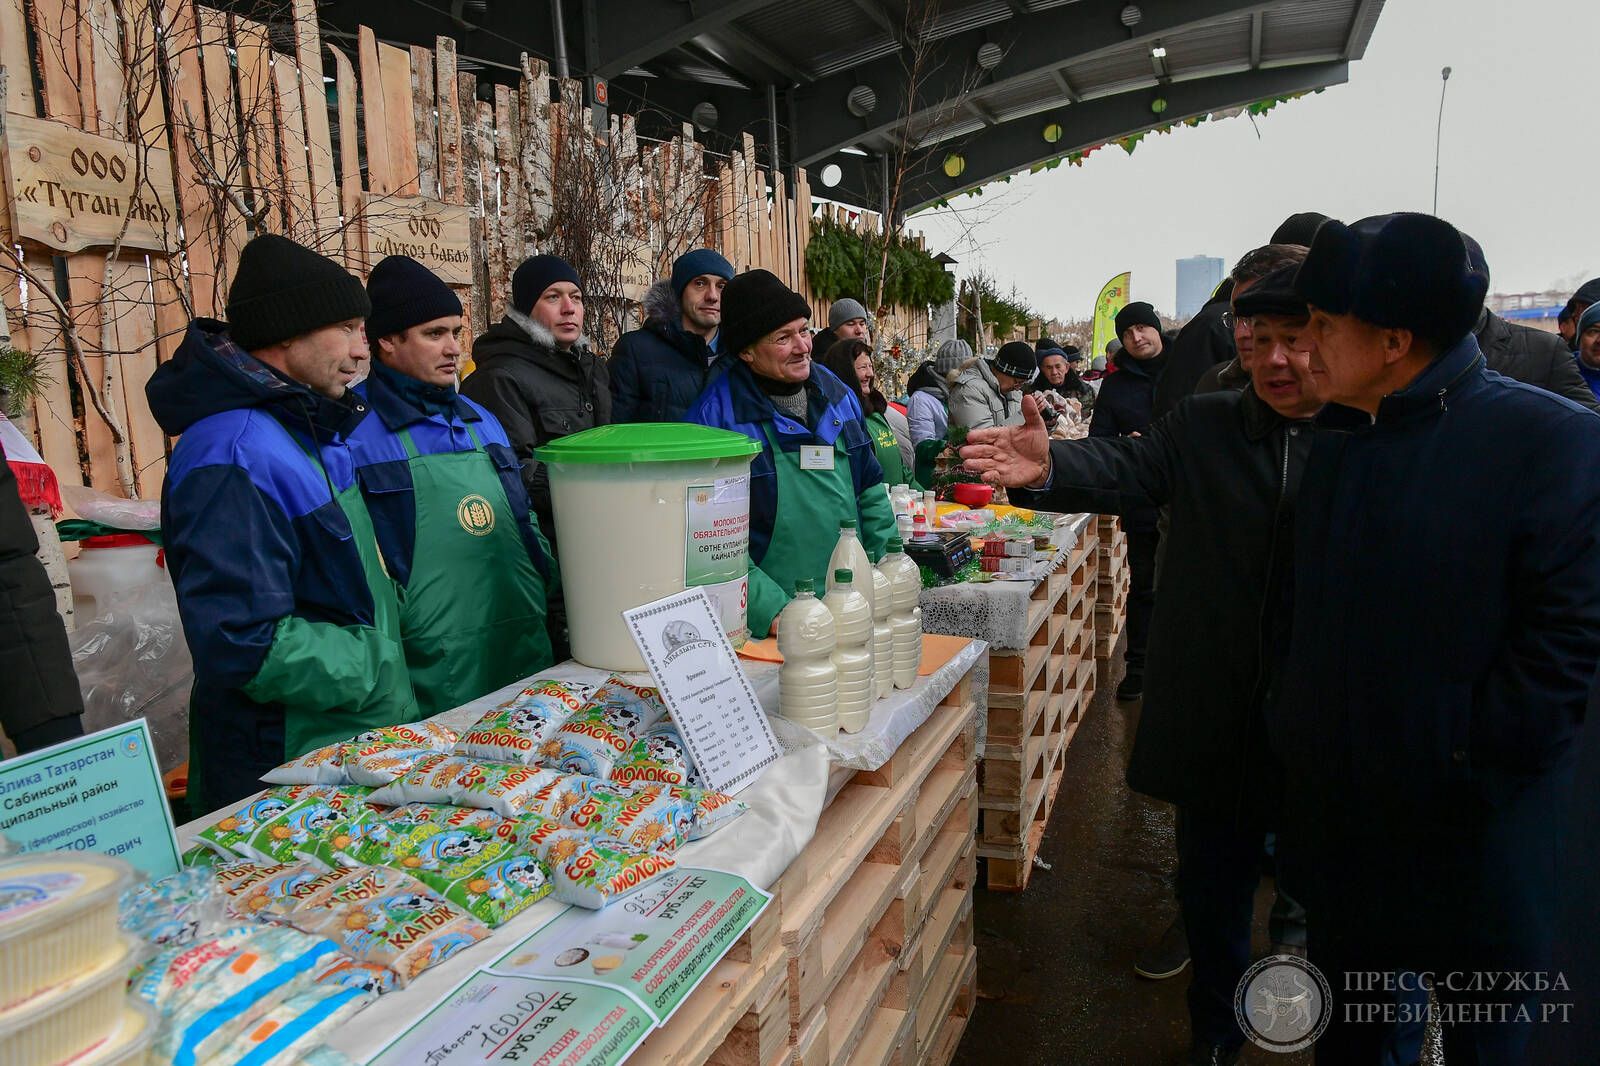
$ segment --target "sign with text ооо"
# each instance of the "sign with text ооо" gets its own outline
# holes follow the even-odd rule
[[[362,217],[369,268],[389,255],[405,255],[419,261],[449,285],[468,286],[474,284],[468,208],[420,196],[399,196],[367,193],[363,197]]]
[[[60,122],[8,113],[5,122],[5,150],[14,235],[64,253],[120,243],[125,248],[166,253],[176,240],[177,220],[172,199],[173,185],[169,152],[85,132]]]

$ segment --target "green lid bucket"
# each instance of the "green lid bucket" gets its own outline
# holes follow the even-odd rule
[[[696,461],[753,457],[761,452],[761,443],[741,433],[686,423],[631,423],[596,427],[557,439],[536,450],[535,458],[542,462],[557,464],[620,464],[650,462]]]

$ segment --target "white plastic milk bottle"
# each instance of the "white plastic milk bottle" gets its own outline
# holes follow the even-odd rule
[[[873,568],[871,572],[874,585],[873,659],[876,697],[882,699],[888,696],[894,688],[893,667],[894,660],[891,615],[893,606],[892,585],[881,569]]]
[[[915,562],[903,553],[903,544],[897,539],[890,539],[886,554],[880,565],[880,570],[890,581],[893,603],[890,619],[894,650],[893,679],[896,688],[909,688],[915,683],[922,655],[922,633],[918,603],[921,589],[920,570]]]
[[[872,607],[854,584],[852,570],[841,568],[834,570],[833,585],[822,602],[833,615],[836,632],[836,644],[832,659],[838,671],[837,706],[839,728],[846,732],[857,732],[866,726],[875,697],[871,649],[873,622]]]
[[[814,595],[814,582],[808,578],[796,581],[796,595],[779,615],[777,642],[784,659],[779,675],[780,694],[779,711],[781,716],[829,738],[837,735],[837,669],[833,661],[836,639],[836,628],[832,612]]]
[[[864,580],[872,564],[858,535],[855,520],[847,519],[840,522],[839,538],[829,560],[828,569],[830,575],[841,569],[850,569],[853,574],[862,576],[863,580],[856,582],[856,589],[868,600],[870,620],[870,608],[873,602],[872,582]]]

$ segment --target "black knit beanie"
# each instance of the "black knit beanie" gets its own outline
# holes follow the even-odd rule
[[[436,275],[420,262],[407,256],[393,255],[382,260],[372,269],[367,286],[373,308],[365,326],[370,339],[376,339],[400,333],[412,326],[464,313],[459,297]]]
[[[547,288],[558,282],[568,282],[582,289],[582,284],[576,271],[569,263],[559,257],[551,255],[538,255],[525,260],[512,274],[512,306],[524,315],[530,314],[533,307]]]
[[[1275,230],[1269,242],[1271,244],[1282,244],[1299,245],[1309,247],[1317,230],[1330,217],[1316,212],[1301,212],[1290,216]]]
[[[1147,302],[1136,302],[1128,304],[1119,311],[1115,317],[1115,328],[1118,339],[1132,326],[1143,325],[1152,327],[1159,331],[1161,327],[1160,319],[1152,305]]]
[[[1034,348],[1024,341],[1013,341],[1001,346],[991,361],[993,367],[997,372],[1026,381],[1031,380],[1037,372],[1038,360]]]
[[[267,234],[256,237],[243,247],[229,292],[226,310],[230,336],[244,351],[256,351],[341,321],[367,318],[372,306],[362,282],[338,263],[280,235]]]
[[[767,334],[797,319],[810,319],[812,309],[802,296],[790,289],[772,273],[763,269],[755,269],[736,276],[728,282],[722,293],[722,319],[719,334],[719,345],[723,351],[737,354],[752,346]]]

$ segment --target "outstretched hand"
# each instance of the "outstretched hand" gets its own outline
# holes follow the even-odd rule
[[[967,471],[980,475],[985,483],[1013,488],[1033,486],[1044,482],[1049,472],[1049,434],[1033,396],[1025,395],[1020,403],[1024,421],[1021,425],[971,430],[959,454]]]

